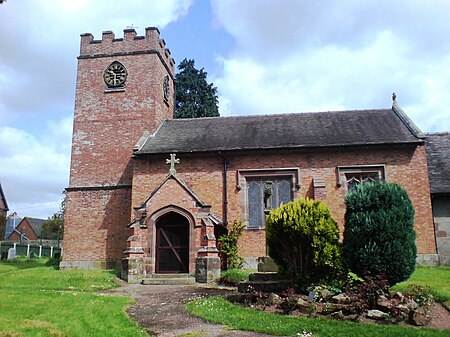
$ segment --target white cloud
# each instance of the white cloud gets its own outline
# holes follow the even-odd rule
[[[76,75],[76,57],[79,51],[79,34],[89,32],[97,39],[101,39],[101,32],[105,30],[113,30],[117,37],[121,37],[124,29],[133,24],[139,35],[143,35],[145,28],[151,25],[161,28],[186,15],[193,0],[130,0],[126,1],[94,0],[79,0],[75,1],[59,0],[22,0],[20,1],[8,1],[0,6],[0,20],[2,28],[0,32],[0,136],[0,179],[11,211],[18,211],[19,215],[26,216],[48,217],[58,210],[61,193],[68,185],[73,107]]]
[[[190,46],[194,58],[204,57],[204,48],[210,48],[210,39],[227,34],[215,35],[222,28],[235,39],[235,48],[226,52],[213,51],[223,73],[212,80],[219,89],[221,115],[252,114],[371,108],[385,108],[389,106],[391,93],[396,90],[399,104],[424,131],[450,130],[450,44],[446,43],[450,34],[450,1],[399,0],[394,2],[385,0],[278,0],[211,0],[215,17],[195,45]],[[79,45],[79,34],[90,32],[99,40],[103,30],[113,30],[118,38],[125,27],[133,25],[141,36],[148,25],[157,26],[161,29],[187,15],[195,0],[130,0],[126,1],[96,0],[23,0],[7,2],[0,6],[0,47],[0,178],[12,210],[21,209],[20,214],[47,217],[57,210],[62,189],[68,185],[71,118],[75,92],[76,61]],[[192,22],[204,24],[207,13],[197,13],[176,36],[181,39],[191,33]],[[167,44],[172,48],[178,42],[170,40]]]
[[[8,127],[0,127],[0,142],[2,146],[0,150],[0,177],[11,212],[16,211],[21,215],[36,216],[45,218],[58,210],[59,200],[62,192],[68,184],[68,179],[70,156],[70,151],[69,147],[71,135],[71,117],[62,120],[50,122],[48,128],[38,137],[19,129]]]
[[[76,57],[78,53],[80,33],[92,33],[96,39],[100,39],[102,31],[113,30],[117,37],[121,37],[124,29],[133,25],[140,35],[148,25],[153,25],[161,28],[187,14],[189,8],[193,0],[142,1],[136,0],[121,1],[99,0],[69,1],[65,0],[25,0],[21,1],[8,1],[0,7],[0,20],[2,27],[0,34],[0,43],[2,50],[0,57],[0,116],[10,116],[10,118],[23,118],[27,116],[38,116],[40,110],[53,111],[59,110],[72,111],[75,87]]]
[[[450,7],[450,2],[396,1],[326,1],[288,0],[275,2],[266,0],[240,2],[233,0],[212,0],[217,22],[235,38],[236,46],[233,52],[217,58],[223,65],[223,75],[213,80],[220,90],[220,109],[222,115],[238,114],[255,114],[351,109],[388,108],[393,90],[397,92],[398,101],[423,131],[450,130],[450,99],[447,94],[450,89],[449,45],[445,43],[450,33],[450,23],[447,18]]]

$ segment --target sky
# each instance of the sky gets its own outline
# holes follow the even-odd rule
[[[76,0],[8,0],[0,5],[0,180],[11,212],[45,219],[58,211],[63,190],[68,186],[77,58],[79,54],[80,34],[91,33],[100,40],[102,31],[112,30],[116,37],[123,37],[123,29],[134,27],[139,35],[144,35],[145,27],[158,27],[177,64],[185,58],[194,59],[198,68],[204,68],[210,81],[218,88],[220,116],[388,108],[392,105],[391,94],[396,91],[397,102],[423,132],[450,131],[450,19],[450,1],[446,0],[244,0]]]

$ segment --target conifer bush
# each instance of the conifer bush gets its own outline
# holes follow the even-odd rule
[[[339,230],[337,224],[333,219],[327,205],[321,200],[302,199],[285,204],[270,212],[266,221],[266,237],[269,254],[284,273],[291,277],[298,288],[304,289],[314,282],[331,280],[341,271],[342,263],[341,246],[339,242]]]
[[[405,190],[400,186],[393,183],[379,182],[375,183],[368,183],[358,186],[346,196],[345,201],[346,207],[343,249],[344,260],[349,268],[355,273],[360,275],[367,270],[374,274],[385,274],[390,286],[408,279],[415,269],[417,251],[415,242],[414,221],[414,208]]]

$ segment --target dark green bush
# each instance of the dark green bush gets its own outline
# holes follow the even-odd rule
[[[345,262],[350,269],[358,275],[362,275],[363,271],[367,270],[374,274],[385,274],[390,286],[408,279],[415,269],[416,257],[416,251],[414,225],[414,210],[411,202],[405,190],[397,184],[381,182],[377,183],[368,183],[358,186],[345,197],[346,208],[343,253]]]
[[[341,246],[339,242],[339,232],[338,227],[325,203],[319,200],[303,199],[282,205],[269,213],[266,223],[266,235],[269,254],[278,265],[282,272],[286,273],[296,284],[297,288],[303,290],[314,282],[331,280],[341,271],[342,263]]]

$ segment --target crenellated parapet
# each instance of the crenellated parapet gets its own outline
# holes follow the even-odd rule
[[[152,53],[157,53],[163,62],[171,69],[173,74],[175,62],[171,55],[170,49],[166,48],[166,44],[164,40],[160,38],[160,33],[157,27],[149,27],[145,29],[145,36],[137,36],[136,29],[125,29],[123,38],[116,38],[114,33],[111,31],[103,31],[101,40],[95,40],[93,35],[90,33],[81,34],[80,53],[79,59],[90,58],[125,55]]]

